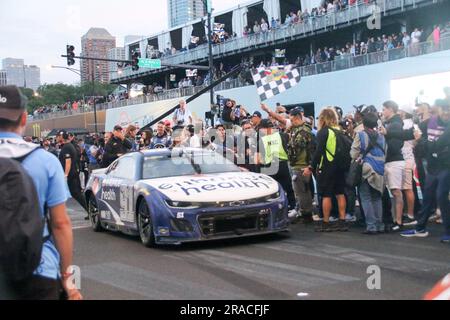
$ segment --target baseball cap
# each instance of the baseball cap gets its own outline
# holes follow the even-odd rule
[[[20,116],[26,109],[27,99],[16,86],[0,86],[0,118],[5,119],[10,121],[14,121],[18,120]]]
[[[120,125],[116,125],[116,127],[115,125],[113,131],[122,131],[123,129]]]
[[[260,124],[260,128],[273,128],[274,126],[271,120],[267,119],[263,119]]]
[[[164,123],[165,126],[171,126],[171,121],[169,120],[165,120]]]
[[[404,105],[398,109],[400,110],[398,111],[402,111],[408,114],[413,115],[414,113],[414,107],[410,105]]]
[[[364,115],[364,114],[373,113],[378,113],[378,111],[375,106],[371,105],[367,106],[368,105],[363,105],[361,109],[360,113]]]
[[[67,131],[65,130],[62,130],[58,131],[58,132],[56,136],[63,136],[61,137],[65,140],[69,139],[69,135]]]
[[[304,114],[304,109],[301,107],[297,107],[295,108],[290,111],[290,115],[293,116],[297,116],[302,114],[303,112]]]
[[[262,118],[262,115],[259,111],[255,111],[252,116],[253,117],[257,117]]]

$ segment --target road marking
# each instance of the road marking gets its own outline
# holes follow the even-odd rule
[[[381,267],[404,272],[418,271],[425,272],[443,270],[448,270],[450,266],[446,263],[404,256],[358,250],[353,248],[314,243],[313,245],[300,244],[295,241],[286,241],[275,244],[268,245],[258,244],[253,245],[253,246],[276,251],[281,251],[301,255],[305,255],[310,256],[347,263],[364,264],[375,264]]]
[[[85,226],[75,226],[71,228],[74,230],[87,229],[92,227],[89,225]]]
[[[182,274],[164,274],[131,266],[117,262],[87,266],[82,268],[82,275],[83,277],[97,282],[124,290],[150,299],[161,300],[188,299],[199,299],[203,300],[218,299],[242,299],[249,298],[238,292],[238,289],[231,291],[207,286],[185,279],[190,276],[186,274],[184,278]]]
[[[261,281],[268,285],[277,286],[283,285],[283,291],[290,292],[291,296],[299,288],[305,289],[319,286],[335,284],[341,282],[359,281],[359,278],[303,267],[295,265],[261,259],[214,250],[202,250],[197,252],[191,252],[187,254],[178,254],[188,259],[191,258],[197,261],[200,259],[215,266],[218,270],[222,269],[240,274],[247,277]]]

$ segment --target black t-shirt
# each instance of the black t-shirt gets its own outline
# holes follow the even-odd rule
[[[232,122],[231,115],[231,113],[233,109],[229,107],[225,106],[222,112],[222,119],[227,122]]]
[[[71,167],[69,173],[69,178],[76,177],[77,177],[78,173],[77,166],[76,167],[77,156],[77,152],[75,148],[72,143],[66,143],[68,144],[64,144],[59,155],[59,159],[61,163],[62,167],[65,173],[66,159],[70,159],[71,161]]]

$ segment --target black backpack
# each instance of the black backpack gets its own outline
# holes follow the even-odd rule
[[[334,160],[333,161],[339,170],[346,172],[349,170],[352,159],[350,153],[353,142],[351,138],[342,132],[336,129],[330,128],[336,135],[336,152],[334,156]],[[331,154],[333,153],[326,150]]]
[[[24,280],[30,277],[40,264],[43,245],[50,237],[43,238],[46,219],[42,218],[39,207],[39,198],[32,179],[25,170],[21,164],[29,155],[41,148],[37,148],[21,158],[0,158],[0,272],[4,274],[9,281],[19,281]]]

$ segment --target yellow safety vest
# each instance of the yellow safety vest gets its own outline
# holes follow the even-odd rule
[[[282,161],[288,161],[288,156],[284,148],[281,136],[279,132],[275,133],[264,137],[262,139],[264,145],[265,155],[264,163],[267,165],[272,163],[273,159],[276,158]]]
[[[334,131],[330,129],[328,129],[328,137],[326,145],[326,150],[325,152],[328,162],[332,162],[334,160],[336,153],[336,146],[337,142],[336,135]],[[323,155],[321,161],[319,168],[322,168],[324,160]]]

